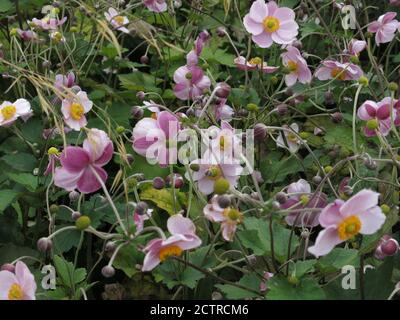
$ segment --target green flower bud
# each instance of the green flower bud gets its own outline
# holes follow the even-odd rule
[[[91,219],[87,216],[81,216],[75,221],[75,225],[78,230],[82,231],[86,229],[90,226],[91,222]]]
[[[229,190],[230,186],[229,181],[223,178],[219,178],[219,179],[215,181],[214,186],[214,193],[220,195],[224,194]]]

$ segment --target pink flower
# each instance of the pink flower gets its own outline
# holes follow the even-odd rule
[[[176,162],[177,156],[177,147],[178,133],[181,128],[178,118],[173,114],[167,111],[162,111],[158,113],[153,113],[155,118],[145,118],[139,121],[133,129],[133,149],[139,154],[146,157],[149,160],[154,160],[161,165],[165,165]]]
[[[69,72],[67,75],[57,74],[55,77],[55,81],[54,85],[58,90],[63,91],[67,88],[70,89],[74,89],[72,90],[80,92],[80,87],[76,85],[75,80],[76,80],[75,76],[73,72]]]
[[[296,153],[300,147],[301,143],[301,142],[295,134],[293,134],[299,132],[299,128],[297,124],[293,123],[289,127],[286,125],[282,126],[286,129],[291,129],[294,133],[284,130],[283,133],[281,132],[278,137],[276,141],[278,147],[287,149],[292,153]]]
[[[391,5],[395,6],[400,7],[400,0],[390,0],[390,5]]]
[[[226,104],[227,100],[228,99],[220,98],[219,98],[214,106],[213,111],[214,109],[215,118],[217,121],[224,120],[229,121],[231,120],[234,113],[234,110],[230,106]]]
[[[147,211],[143,214],[139,214],[135,209],[133,216],[134,221],[136,228],[136,233],[140,233],[143,230],[144,226],[144,222],[150,219],[152,215],[153,209],[147,209]]]
[[[200,56],[205,44],[207,43],[210,38],[210,35],[207,30],[202,30],[199,35],[196,39],[194,43],[194,50],[198,57],[199,56]]]
[[[350,55],[357,56],[365,49],[367,43],[364,41],[353,39],[352,39],[349,44],[348,48],[348,52]]]
[[[67,98],[62,101],[62,105],[61,110],[63,114],[65,123],[72,129],[78,131],[83,127],[87,126],[87,120],[85,114],[90,111],[93,105],[92,101],[88,99],[86,92],[80,91],[75,95],[71,97]]]
[[[39,39],[39,37],[36,32],[35,32],[31,30],[25,30],[17,29],[17,32],[23,41],[38,41]]]
[[[176,70],[173,77],[176,84],[174,87],[174,93],[176,97],[182,100],[194,99],[201,96],[204,92],[210,88],[211,82],[209,78],[205,75],[202,69],[196,66],[182,66]]]
[[[151,11],[159,13],[167,10],[167,5],[166,0],[143,0],[143,4]]]
[[[280,9],[274,1],[270,1],[266,4],[264,0],[256,0],[252,5],[248,14],[243,18],[244,25],[247,31],[252,34],[252,40],[259,46],[263,48],[269,48],[274,42],[278,44],[290,44],[297,36],[299,27],[295,20],[295,15],[294,10],[284,7]]]
[[[259,288],[261,292],[265,293],[268,289],[268,281],[275,275],[272,273],[268,272],[264,272],[263,275],[263,281],[261,281]]]
[[[279,67],[268,66],[266,62],[264,62],[261,58],[257,57],[253,58],[246,62],[246,58],[242,56],[240,56],[236,58],[235,57],[234,62],[239,70],[257,70],[255,69],[261,70],[265,73],[272,73],[276,72],[279,68]]]
[[[318,79],[322,81],[332,79],[337,79],[342,81],[351,80],[357,80],[364,74],[360,67],[354,64],[348,62],[344,63],[339,62],[334,60],[326,60],[321,63],[322,65],[316,71],[315,75]]]
[[[125,27],[129,22],[128,18],[125,16],[121,16],[114,8],[110,8],[109,7],[108,12],[103,13],[106,19],[115,29],[125,33],[129,33],[129,30]]]
[[[201,246],[201,239],[195,234],[196,228],[192,221],[188,218],[183,217],[181,214],[175,214],[168,219],[167,223],[167,227],[172,236],[166,239],[157,238],[150,241],[143,251],[147,253],[144,259],[142,271],[150,271],[156,267],[156,266],[170,257],[175,256],[180,256],[183,251],[192,249]]]
[[[357,112],[357,116],[362,120],[367,121],[367,125],[364,128],[364,134],[368,137],[375,136],[377,130],[384,136],[388,135],[390,131],[391,125],[391,103],[393,103],[393,112],[392,115],[395,125],[399,125],[400,123],[397,117],[397,111],[394,107],[397,101],[392,101],[391,97],[387,97],[377,103],[370,100],[365,101],[360,107]]]
[[[83,193],[91,193],[101,189],[101,183],[93,172],[94,170],[104,183],[107,179],[107,173],[102,167],[106,165],[111,159],[113,155],[113,143],[104,131],[96,129],[91,129],[83,143],[83,147],[68,146],[60,155],[60,159],[61,167],[55,169],[54,182],[56,186],[63,188],[68,191],[72,191],[76,189]]]
[[[299,50],[291,45],[286,48],[287,51],[281,55],[283,64],[290,72],[285,77],[285,82],[287,86],[292,86],[298,81],[304,84],[311,82],[312,76],[310,69],[309,70],[306,60],[302,56]]]
[[[16,121],[20,117],[25,121],[32,115],[32,111],[30,103],[24,99],[19,99],[14,102],[4,101],[0,106],[0,126],[6,126],[10,125]]]
[[[35,294],[37,286],[33,274],[29,270],[25,263],[18,261],[15,267],[15,273],[5,270],[0,272],[0,300],[36,300]]]
[[[57,30],[57,28],[65,23],[67,19],[67,17],[63,17],[60,21],[58,18],[47,16],[41,19],[33,18],[31,22],[28,21],[28,23],[34,26],[43,30]]]
[[[380,260],[384,259],[388,256],[392,256],[396,254],[399,250],[399,244],[396,239],[392,238],[391,236],[386,234],[380,240],[375,250],[374,257]]]
[[[362,190],[345,202],[341,200],[336,200],[323,209],[319,218],[319,222],[324,229],[319,233],[314,246],[310,247],[308,251],[317,257],[328,254],[335,246],[359,234],[369,235],[378,231],[384,223],[386,218],[378,204],[379,193],[364,189]]]
[[[375,34],[375,40],[378,47],[382,43],[387,43],[392,41],[399,26],[399,22],[395,18],[397,14],[396,12],[389,12],[385,14],[380,16],[377,20],[370,23],[368,27],[368,31]]]
[[[327,203],[327,198],[326,194],[319,192],[312,195],[310,184],[306,181],[301,179],[296,182],[289,185],[287,189],[288,196],[288,200],[280,206],[284,209],[298,210],[307,208],[314,209],[321,209],[325,207]],[[303,211],[293,212],[286,216],[285,220],[290,226],[294,225],[298,227],[315,227],[320,223],[318,222],[320,211],[313,211]]]
[[[215,196],[211,199],[210,203],[205,206],[203,210],[205,217],[209,220],[213,222],[220,223],[221,226],[222,236],[226,241],[233,241],[234,236],[238,225],[243,221],[243,214],[238,210],[232,207],[222,208],[218,205],[217,196]]]

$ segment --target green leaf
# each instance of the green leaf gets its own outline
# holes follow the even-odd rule
[[[291,285],[286,278],[279,276],[273,276],[268,282],[268,286],[269,290],[266,296],[267,299],[276,300],[321,300],[326,298],[325,293],[322,289],[318,284],[317,280],[310,278],[304,278],[300,281],[298,285]]]
[[[214,286],[218,288],[225,294],[227,299],[241,299],[258,297],[258,295],[254,292],[239,288],[233,285],[227,284],[218,284]],[[256,275],[252,274],[247,274],[242,277],[237,283],[247,288],[257,291],[259,291],[260,279]]]
[[[57,274],[62,282],[62,284],[70,288],[73,287],[74,283],[74,266],[72,262],[69,262],[60,256],[54,255],[53,260],[54,264],[57,271]]]
[[[268,183],[280,182],[284,181],[287,176],[293,174],[305,171],[299,160],[292,156],[293,157],[284,158],[277,161],[268,159],[268,158],[263,161],[260,166],[260,170],[264,179]]]
[[[1,190],[0,195],[0,212],[3,212],[9,205],[13,203],[13,202],[19,194],[19,192],[12,190]]]
[[[38,185],[38,178],[31,174],[27,173],[21,173],[7,172],[6,174],[9,178],[15,182],[16,182],[23,186],[30,191],[34,192],[36,189]]]
[[[346,265],[358,265],[358,251],[354,249],[335,248],[327,255],[319,259],[317,264],[317,268],[322,272],[327,273],[334,272],[340,269]]]
[[[148,200],[154,203],[160,208],[166,211],[171,215],[175,214],[182,209],[182,205],[186,205],[185,193],[175,190],[176,200],[174,204],[174,202],[172,193],[172,189],[165,188],[160,190],[151,187],[146,189],[140,193],[140,198],[143,200]]]
[[[137,264],[143,264],[144,254],[137,249],[137,243],[132,243],[122,247],[119,251],[116,258],[113,263],[113,266],[117,269],[121,270],[130,278],[139,271],[136,267]]]
[[[8,243],[1,247],[0,248],[0,265],[1,265],[5,263],[9,263],[22,256],[26,256],[39,257],[39,254],[37,250],[34,250],[28,247],[18,246],[12,243]]]
[[[18,153],[14,154],[8,154],[2,157],[1,159],[10,166],[15,169],[21,171],[28,172],[32,172],[36,166],[37,162],[37,160],[33,155],[26,153]]]
[[[150,92],[156,92],[161,93],[159,88],[157,86],[157,81],[155,77],[149,74],[147,74],[137,71],[128,74],[118,75],[120,81],[123,88],[130,90]]]
[[[12,5],[11,1],[7,0],[1,0],[0,3],[0,12],[6,12],[13,8],[13,3]]]
[[[306,273],[314,271],[314,266],[317,262],[317,260],[313,259],[309,260],[303,261],[298,261],[294,264],[289,264],[290,268],[289,269],[289,274],[294,276],[299,279],[305,275]]]

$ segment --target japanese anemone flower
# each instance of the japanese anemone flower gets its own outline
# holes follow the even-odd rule
[[[61,110],[63,114],[65,123],[72,129],[78,131],[87,124],[87,120],[85,114],[90,111],[94,103],[88,99],[87,92],[81,91],[76,94],[77,95],[72,95],[62,101],[62,105]]]
[[[166,0],[143,0],[143,3],[150,11],[158,13],[163,12],[167,10],[167,5]]]
[[[18,261],[15,266],[15,273],[5,270],[0,272],[0,300],[36,300],[35,295],[37,286],[34,277],[24,262]]]
[[[125,16],[121,16],[114,8],[110,8],[109,7],[108,12],[103,13],[107,21],[116,29],[120,31],[125,33],[129,33],[129,30],[125,27],[129,22],[128,18]]]
[[[32,112],[31,105],[27,100],[23,99],[19,99],[14,102],[4,101],[0,106],[0,126],[5,126],[10,125],[16,121],[20,116],[25,120],[31,116]]]
[[[267,62],[263,61],[260,57],[256,57],[252,58],[248,61],[246,61],[246,57],[240,56],[236,58],[235,57],[234,62],[239,70],[261,70],[265,73],[272,73],[276,72],[279,68],[280,67],[268,66]]]
[[[178,68],[175,72],[173,78],[175,83],[176,83],[173,89],[175,95],[178,99],[183,100],[194,99],[201,96],[206,90],[210,88],[211,84],[209,77],[205,75],[202,69],[197,66],[192,65],[190,66],[185,65]]]
[[[336,200],[323,209],[319,218],[320,225],[324,228],[318,235],[316,240],[314,246],[309,247],[308,251],[317,257],[328,254],[335,246],[359,234],[370,235],[378,231],[384,223],[386,218],[378,204],[379,193],[365,189],[362,190],[345,202],[341,200]]]
[[[171,236],[166,239],[158,238],[151,240],[143,250],[146,254],[143,264],[142,271],[150,271],[156,267],[156,266],[170,257],[175,256],[180,256],[185,250],[189,250],[201,246],[201,239],[196,234],[196,228],[192,221],[188,218],[183,217],[181,214],[175,214],[168,219],[167,224],[168,231],[170,232]]]
[[[375,40],[378,47],[381,44],[390,42],[394,39],[396,31],[399,27],[399,22],[395,18],[397,14],[396,12],[388,12],[385,14],[380,16],[377,20],[372,22],[368,27],[368,31],[375,34]]]
[[[295,20],[295,14],[293,10],[285,7],[279,8],[275,2],[276,1],[270,1],[266,4],[264,0],[256,0],[252,5],[248,14],[244,18],[243,22],[247,31],[252,34],[252,39],[256,44],[262,48],[269,48],[274,42],[278,44],[290,44],[297,36],[299,27]]]
[[[364,74],[360,67],[352,63],[346,62],[347,63],[342,63],[338,61],[334,60],[326,60],[320,63],[323,64],[319,67],[315,73],[315,75],[318,79],[322,81],[331,79],[335,79],[343,81],[352,80],[357,80]]]
[[[289,73],[285,75],[285,82],[287,86],[292,86],[298,81],[304,84],[311,82],[312,76],[310,69],[309,70],[306,60],[302,56],[299,50],[292,46],[288,46],[285,52],[281,55],[283,64],[288,70]]]

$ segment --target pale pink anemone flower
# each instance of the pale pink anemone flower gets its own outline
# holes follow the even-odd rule
[[[165,12],[167,9],[167,5],[166,0],[143,0],[143,3],[150,11],[158,13],[163,12]]]
[[[114,148],[111,140],[104,131],[96,129],[90,129],[87,138],[83,141],[83,147],[68,146],[64,149],[59,158],[62,167],[55,168],[54,183],[55,185],[68,191],[72,191],[77,189],[82,193],[91,193],[97,191],[102,187],[99,177],[104,184],[108,176],[106,171],[102,168],[112,159]]]
[[[25,121],[32,115],[32,111],[30,103],[24,99],[19,99],[14,102],[4,101],[0,106],[0,126],[8,126],[13,123],[20,117]]]
[[[192,221],[188,218],[183,217],[181,214],[175,214],[168,219],[167,224],[168,231],[170,232],[171,236],[166,239],[158,238],[151,240],[143,250],[146,254],[143,264],[142,271],[150,271],[156,267],[156,266],[170,257],[174,256],[179,257],[184,251],[196,248],[201,245],[201,239],[196,234],[196,228]]]
[[[286,129],[291,129],[290,131],[286,130],[283,131],[283,133],[281,132],[276,140],[277,145],[278,147],[287,149],[292,153],[296,153],[299,149],[301,145],[301,140],[294,134],[299,132],[299,128],[297,124],[295,123],[294,123],[289,126],[285,125],[282,127]],[[294,132],[289,132],[292,131]]]
[[[83,127],[87,126],[87,120],[85,114],[89,112],[92,109],[93,103],[88,97],[86,92],[81,91],[74,95],[69,97],[65,99],[63,99],[62,104],[61,110],[64,117],[65,123],[72,129],[78,131]]]
[[[227,163],[231,162],[235,164],[234,159],[239,159],[242,153],[242,138],[241,134],[235,133],[235,129],[226,121],[222,120],[221,123],[221,128],[215,127],[217,126],[212,126],[207,129],[207,135],[210,140],[203,139],[203,143],[207,146],[206,151],[204,154],[203,159],[213,158],[218,159],[220,163]]]
[[[323,209],[319,218],[320,225],[324,228],[318,235],[314,246],[309,247],[308,251],[317,257],[328,254],[335,246],[359,234],[370,235],[378,231],[384,223],[386,218],[378,204],[379,193],[365,189],[362,190],[345,202],[341,200],[336,200]]]
[[[213,108],[214,112],[215,118],[218,121],[222,120],[229,121],[231,120],[234,114],[234,111],[232,107],[226,104],[227,100],[228,99],[223,98],[219,98]]]
[[[222,208],[218,205],[218,196],[213,196],[209,204],[204,207],[203,212],[206,218],[211,221],[220,224],[222,237],[227,241],[233,241],[237,228],[238,224],[242,223],[243,219],[243,214],[237,209],[232,207]]]
[[[352,39],[349,44],[348,47],[348,53],[353,56],[359,56],[360,53],[365,49],[367,44],[366,41],[359,40],[355,39]]]
[[[239,70],[260,70],[263,72],[268,74],[276,72],[279,68],[280,67],[268,66],[267,62],[263,61],[262,58],[258,57],[251,58],[249,61],[246,61],[246,57],[240,56],[236,58],[235,57],[234,62],[236,66]]]
[[[380,260],[384,260],[387,256],[392,256],[396,254],[399,250],[399,244],[397,240],[386,234],[386,235],[382,236],[375,250],[374,255],[375,258]]]
[[[311,82],[312,76],[311,72],[308,66],[306,60],[302,56],[299,50],[292,46],[288,46],[285,52],[281,55],[283,64],[289,71],[289,73],[285,75],[285,82],[288,87],[292,86],[298,81],[301,83],[306,84]]]
[[[312,209],[321,209],[325,207],[327,203],[327,198],[326,194],[320,192],[316,193],[312,193],[310,184],[305,179],[301,179],[289,185],[286,191],[288,195],[288,198],[286,202],[280,205],[280,209],[289,209],[293,211],[285,217],[287,224],[291,226],[295,225],[297,227],[316,227],[319,223],[319,217],[320,211],[294,211],[297,210],[309,208]]]
[[[194,49],[189,52],[186,57],[187,61],[187,66],[194,66],[198,64],[198,60],[201,53],[203,49],[205,44],[207,43],[210,38],[210,33],[209,35],[208,31],[204,30],[204,31],[200,32],[199,36],[196,39],[194,43]]]
[[[136,233],[139,233],[143,231],[145,221],[149,220],[150,219],[152,215],[153,209],[147,209],[145,213],[144,214],[140,214],[135,210],[133,215],[133,219],[136,227]]]
[[[71,89],[78,92],[80,91],[80,87],[76,85],[76,78],[74,73],[70,71],[67,75],[59,74],[56,75],[54,85],[57,89],[61,91],[65,91],[65,89]]]
[[[175,72],[173,78],[175,83],[176,83],[173,90],[176,97],[182,100],[194,99],[203,95],[205,91],[210,89],[211,82],[208,76],[206,76],[201,68],[197,66],[180,66]]]
[[[41,19],[33,18],[32,21],[28,21],[29,24],[34,26],[43,30],[56,30],[67,21],[67,17],[63,17],[61,20],[57,18],[47,16]]]
[[[400,125],[400,120],[397,116],[397,111],[394,106],[397,102],[396,100],[392,100],[391,97],[387,97],[377,103],[370,100],[365,101],[360,107],[357,112],[357,116],[362,120],[367,121],[367,124],[364,128],[364,132],[365,136],[369,137],[376,136],[377,131],[384,136],[388,135],[390,131],[393,117],[394,125]],[[377,129],[369,128],[368,125],[372,121],[376,121],[372,125],[377,125]],[[391,104],[393,104],[393,109],[392,116],[390,111],[391,109]]]
[[[202,159],[197,159],[191,162],[191,166],[194,165],[198,165],[198,170],[192,172],[192,177],[194,181],[197,181],[198,187],[203,194],[208,195],[214,192],[214,186],[217,180],[221,178],[226,179],[229,183],[231,188],[235,187],[239,176],[243,170],[239,162],[235,159],[223,159],[226,161],[222,161],[212,154],[212,152],[207,151]],[[186,177],[189,179],[190,177],[188,173],[186,173]]]
[[[268,287],[268,281],[275,275],[272,273],[268,272],[264,272],[263,275],[263,279],[260,283],[259,290],[263,293],[267,292],[269,288]]]
[[[387,12],[386,14],[382,15],[375,21],[369,24],[368,28],[368,32],[375,33],[375,41],[378,46],[383,43],[391,42],[394,38],[397,31],[399,27],[399,22],[395,19],[398,13],[394,12]]]
[[[363,74],[362,69],[358,66],[352,63],[346,62],[347,63],[342,63],[338,61],[334,60],[326,60],[320,63],[323,65],[319,67],[315,73],[315,75],[319,80],[323,81],[331,79],[335,79],[343,81],[352,80],[358,80]]]
[[[118,12],[118,11],[113,8],[109,7],[108,12],[103,13],[106,19],[115,29],[125,33],[129,33],[129,31],[125,26],[129,23],[129,19],[125,16],[121,16]]]
[[[264,0],[256,0],[252,5],[248,14],[243,18],[244,25],[247,31],[252,34],[252,39],[256,44],[262,48],[269,48],[274,42],[278,44],[290,44],[297,36],[299,27],[295,20],[295,14],[293,10],[285,7],[279,8],[275,2],[271,1],[266,4]]]
[[[31,30],[25,30],[17,29],[17,32],[20,37],[23,41],[33,41],[35,42],[39,40],[39,37],[37,33]]]
[[[165,166],[172,163],[176,163],[177,157],[177,148],[178,134],[181,129],[181,125],[177,116],[167,111],[162,111],[158,113],[153,113],[152,117],[145,118],[140,120],[133,129],[132,139],[133,137],[133,149],[139,154],[147,158],[148,161],[152,160],[161,165]]]
[[[37,287],[33,274],[29,270],[25,263],[21,261],[18,261],[15,266],[15,273],[5,270],[0,272],[0,300],[36,300],[35,294]]]

